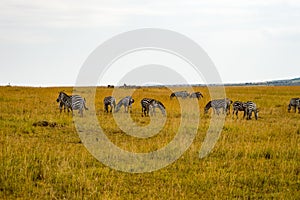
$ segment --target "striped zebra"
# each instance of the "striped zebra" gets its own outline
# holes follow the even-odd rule
[[[246,104],[246,110],[247,120],[250,120],[252,116],[252,112],[254,112],[255,118],[257,121],[258,117],[258,113],[259,111],[255,103],[251,101],[248,101]]]
[[[300,113],[300,98],[291,98],[290,102],[288,106],[288,111],[289,113],[292,108],[293,106],[294,108],[294,112],[296,112],[296,108],[298,107],[298,113]]]
[[[70,96],[63,92],[59,92],[59,95],[57,99],[55,100],[60,103],[59,105],[60,113],[62,112],[62,108],[63,109],[65,113],[66,108],[69,113],[71,109],[72,111],[71,102],[70,100],[69,102],[69,98],[72,98],[72,95],[70,95]]]
[[[170,95],[170,99],[173,99],[174,97],[178,97],[176,98],[180,97],[184,99],[188,97],[189,95],[190,94],[186,91],[177,91],[179,92],[175,92]]]
[[[132,110],[132,104],[134,103],[134,99],[130,96],[125,96],[127,97],[122,98],[118,103],[115,109],[115,112],[118,112],[123,105],[125,109],[125,112],[128,112],[129,108]]]
[[[83,109],[88,110],[88,109],[85,104],[86,102],[84,98],[78,95],[74,95],[70,96],[63,92],[60,92],[56,101],[59,102],[60,102],[60,110],[62,109],[62,105],[69,110],[69,108],[72,112],[73,114],[73,110],[79,110],[79,113],[82,118],[83,114]]]
[[[233,117],[234,119],[234,114],[236,114],[237,119],[238,117],[238,111],[243,111],[244,113],[243,119],[246,115],[246,112],[247,104],[243,102],[239,101],[235,101],[233,104],[233,111],[232,115],[233,113]]]
[[[165,107],[160,101],[153,99],[149,98],[145,98],[141,100],[142,112],[142,117],[145,116],[149,115],[149,110],[151,115],[156,114],[155,109],[155,108],[159,108],[161,112],[164,116],[166,115],[165,108]]]
[[[223,114],[230,112],[230,105],[232,104],[232,100],[228,99],[230,98],[226,98],[224,99],[218,99],[209,101],[206,105],[204,110],[206,114],[207,112],[208,114],[208,110],[211,108],[213,108],[215,114],[216,112],[218,116],[220,113],[220,109],[223,109]]]
[[[110,107],[110,112],[112,112],[112,110],[116,108],[116,99],[114,97],[110,96],[106,97],[105,97],[103,101],[104,101],[104,108],[105,112],[109,113],[107,112],[109,112],[108,110],[109,105]]]
[[[58,101],[60,100],[56,101],[60,103],[59,105],[60,113],[61,113],[63,108],[64,112],[65,112],[66,108],[68,112],[70,112],[71,106],[72,105],[67,105],[69,104],[62,102],[64,101]]]
[[[197,98],[198,100],[204,97],[203,96],[200,92],[195,92],[190,94],[190,98]]]

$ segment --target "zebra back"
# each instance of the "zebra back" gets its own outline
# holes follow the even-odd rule
[[[127,96],[123,98],[118,102],[118,103],[116,107],[115,112],[118,112],[123,105],[125,108],[125,112],[129,112],[128,111],[129,106],[131,109],[133,102],[134,104],[134,100],[131,96]]]
[[[190,94],[186,91],[177,91],[179,92],[175,92],[170,95],[170,99],[174,98],[172,97],[176,97],[187,98],[189,95]]]
[[[190,94],[190,98],[197,98],[198,99],[203,98],[203,95],[199,92],[195,92]]]

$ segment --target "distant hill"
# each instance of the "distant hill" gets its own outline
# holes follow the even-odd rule
[[[254,85],[269,86],[300,86],[300,77],[298,78],[291,79],[277,80],[261,82],[250,82],[244,83],[230,84],[226,84],[224,85],[231,86],[244,86],[251,85],[256,86]]]

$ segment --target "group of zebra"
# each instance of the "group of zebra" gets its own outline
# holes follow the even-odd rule
[[[175,97],[180,97],[184,99],[188,97],[193,98],[197,98],[198,100],[204,97],[203,96],[200,92],[195,92],[190,94],[186,91],[177,91],[179,92],[175,92],[171,93],[170,98],[171,99],[173,99]]]
[[[225,99],[217,99],[209,101],[206,105],[203,112],[208,113],[209,108],[212,108],[214,113],[218,115],[220,114],[220,110],[222,109],[223,110],[223,114],[227,114],[231,112],[230,111],[231,103],[233,106],[233,115],[235,114],[238,119],[238,112],[243,110],[244,114],[244,118],[251,119],[252,113],[254,113],[256,121],[258,118],[258,114],[259,110],[254,102],[250,101],[246,102],[236,101],[234,102],[228,98],[223,98]],[[197,99],[203,98],[203,95],[199,92],[197,92],[190,94],[186,91],[178,91],[180,92],[175,92],[170,95],[170,99],[171,99],[175,97],[180,97],[184,99],[188,97],[193,98],[199,98]]]
[[[60,103],[59,106],[60,112],[62,112],[62,109],[67,109],[68,112],[73,112],[73,110],[79,110],[80,117],[81,116],[83,116],[83,109],[88,110],[88,109],[86,106],[86,102],[85,98],[82,97],[78,95],[68,95],[64,92],[60,92],[58,96],[56,101]]]
[[[214,113],[216,113],[218,116],[220,113],[221,108],[223,112],[223,114],[229,114],[231,105],[232,103],[233,109],[233,115],[234,117],[234,113],[238,119],[238,113],[239,111],[243,111],[244,113],[244,118],[246,117],[247,120],[251,119],[252,115],[253,112],[256,120],[258,119],[258,114],[259,110],[254,102],[250,101],[246,102],[237,101],[233,102],[232,100],[228,98],[223,98],[225,99],[217,99],[209,101],[206,105],[204,109],[204,112],[207,113],[210,108],[212,108]]]
[[[112,112],[114,108],[114,112],[118,112],[123,105],[125,109],[125,112],[128,112],[130,107],[131,110],[132,108],[132,104],[134,103],[134,99],[130,96],[127,96],[123,98],[116,104],[116,100],[114,97],[110,96],[104,98],[104,109],[106,113],[111,112]],[[165,116],[166,112],[165,110],[165,106],[160,101],[150,98],[144,98],[141,100],[142,112],[142,116],[149,116],[149,111],[150,113],[150,115],[156,114],[155,110],[156,108],[160,109],[161,113]],[[110,106],[110,112],[109,110],[109,105]]]
[[[230,108],[232,104],[233,110],[233,117],[234,113],[238,119],[238,112],[243,110],[244,114],[243,118],[251,119],[252,113],[254,113],[255,119],[258,120],[258,114],[259,110],[254,102],[250,101],[245,102],[237,101],[233,102],[230,98],[226,98],[222,99],[217,99],[209,101],[204,108],[204,112],[207,113],[210,108],[212,108],[214,112],[219,115],[222,108],[224,114],[230,113]],[[60,112],[62,112],[63,108],[65,112],[66,108],[68,112],[75,110],[79,111],[80,116],[83,116],[83,110],[89,110],[86,106],[86,99],[78,95],[68,95],[64,92],[60,92],[58,96],[56,101],[60,103],[59,106]],[[131,96],[127,96],[123,98],[116,104],[116,100],[113,96],[109,96],[104,98],[104,108],[105,112],[118,112],[123,105],[126,113],[127,112],[132,109],[132,105],[135,101]],[[149,98],[144,98],[140,101],[142,108],[142,116],[147,116],[156,114],[155,109],[158,108],[165,117],[166,113],[166,109],[162,102],[155,99]],[[199,92],[195,92],[190,94],[186,91],[178,91],[180,92],[175,92],[170,95],[170,99],[177,98],[179,97],[185,99],[188,97],[200,99],[204,96]],[[300,98],[292,98],[288,106],[289,113],[293,106],[295,113],[297,108],[300,114]],[[110,105],[110,111],[108,110]]]
[[[118,112],[123,105],[125,108],[125,112],[129,112],[128,111],[130,107],[132,110],[132,103],[134,103],[134,98],[133,100],[131,96],[127,96],[123,98],[116,105],[116,100],[113,96],[109,96],[104,98],[104,109],[106,113],[111,112],[112,112],[114,108],[114,112]],[[144,98],[139,102],[141,103],[142,111],[142,116],[149,116],[149,112],[151,116],[152,115],[156,115],[155,109],[158,108],[161,112],[164,117],[166,114],[166,109],[162,102],[158,100],[151,98]],[[180,92],[175,92],[170,95],[170,99],[174,98],[175,97],[187,98],[187,97],[200,99],[204,96],[199,92],[195,92],[190,94],[186,91],[178,91]],[[109,110],[109,105],[110,106],[110,112]]]

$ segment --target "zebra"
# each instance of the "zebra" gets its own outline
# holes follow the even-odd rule
[[[153,99],[149,98],[145,98],[141,100],[142,112],[142,117],[145,116],[149,115],[149,111],[152,111],[150,112],[151,116],[153,113],[155,116],[156,112],[155,114],[155,108],[159,108],[164,116],[165,116],[166,112],[165,111],[165,107],[160,101]]]
[[[110,96],[106,97],[105,97],[103,101],[104,101],[104,106],[105,112],[109,113],[107,112],[109,112],[108,110],[108,106],[110,106],[110,112],[112,112],[112,110],[116,108],[116,99],[114,97]]]
[[[60,103],[59,107],[60,111],[61,114],[63,108],[64,112],[65,112],[66,108],[68,112],[70,112],[71,106],[72,105],[68,105],[66,101],[65,103],[62,101],[59,102],[59,101],[60,100],[56,101]]]
[[[215,113],[216,111],[217,115],[219,115],[220,111],[218,110],[223,109],[223,114],[230,112],[230,105],[232,104],[232,100],[228,99],[230,98],[225,98],[223,99],[218,99],[209,101],[206,105],[204,110],[205,114],[209,112],[207,111],[212,107]]]
[[[132,111],[132,104],[134,103],[134,99],[130,96],[125,96],[127,97],[122,98],[118,103],[115,109],[115,112],[118,112],[123,105],[125,108],[125,112],[129,112],[128,111],[130,107]]]
[[[179,92],[175,92],[170,95],[170,99],[173,99],[174,97],[178,97],[176,98],[180,97],[184,99],[188,97],[189,96],[190,96],[188,92],[186,91],[177,91]]]
[[[252,115],[252,112],[254,112],[255,118],[257,121],[258,117],[258,113],[259,111],[255,103],[251,101],[248,101],[246,104],[246,110],[247,120],[250,120]]]
[[[294,111],[296,112],[296,108],[298,107],[298,113],[300,113],[300,98],[292,98],[291,97],[290,102],[288,106],[288,112],[290,112],[291,108],[294,107]]]
[[[238,117],[238,111],[243,111],[244,113],[243,119],[246,115],[246,112],[247,104],[243,102],[239,101],[235,101],[233,104],[233,111],[232,115],[233,113],[233,117],[234,119],[234,114],[235,112],[237,119]]]
[[[204,97],[203,96],[200,92],[195,92],[190,94],[190,98],[197,98],[198,100]]]
[[[72,110],[71,104],[69,100],[68,102],[69,98],[72,98],[72,95],[68,96],[70,95],[65,95],[67,94],[63,92],[59,92],[59,95],[57,99],[55,100],[60,103],[59,105],[60,112],[61,114],[63,108],[65,113],[66,108],[69,113],[71,109]]]
[[[73,114],[73,110],[79,110],[79,113],[82,118],[83,116],[83,107],[85,110],[89,110],[88,109],[85,104],[86,102],[86,100],[82,97],[78,95],[74,95],[70,96],[63,92],[60,92],[58,96],[56,101],[59,102],[60,102],[60,110],[62,109],[62,105],[63,106],[69,110],[69,108],[72,112]]]

